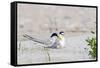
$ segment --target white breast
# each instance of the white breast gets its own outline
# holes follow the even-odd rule
[[[63,39],[59,41],[61,47],[64,47],[65,45],[65,39]]]

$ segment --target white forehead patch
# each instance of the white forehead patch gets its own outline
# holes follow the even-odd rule
[[[65,33],[60,33],[63,34]]]

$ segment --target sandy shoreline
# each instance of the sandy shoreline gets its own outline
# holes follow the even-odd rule
[[[89,49],[85,40],[86,39],[91,36],[88,34],[83,34],[83,35],[68,37],[66,39],[66,46],[63,48],[59,49],[45,48],[40,45],[42,44],[36,43],[30,40],[24,41],[21,42],[20,47],[20,49],[18,46],[18,64],[31,64],[40,63],[44,63],[59,62],[64,62],[79,61],[92,60],[88,54],[89,54],[88,49]]]

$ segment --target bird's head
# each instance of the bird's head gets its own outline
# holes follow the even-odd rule
[[[64,35],[64,32],[62,31],[58,33],[61,35]]]
[[[61,40],[65,39],[64,38],[63,34],[64,36],[64,32],[62,31],[60,32],[59,33],[59,37],[57,37]]]

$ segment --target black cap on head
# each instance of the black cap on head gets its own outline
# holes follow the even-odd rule
[[[65,33],[62,31],[60,32],[58,33],[62,35]]]

